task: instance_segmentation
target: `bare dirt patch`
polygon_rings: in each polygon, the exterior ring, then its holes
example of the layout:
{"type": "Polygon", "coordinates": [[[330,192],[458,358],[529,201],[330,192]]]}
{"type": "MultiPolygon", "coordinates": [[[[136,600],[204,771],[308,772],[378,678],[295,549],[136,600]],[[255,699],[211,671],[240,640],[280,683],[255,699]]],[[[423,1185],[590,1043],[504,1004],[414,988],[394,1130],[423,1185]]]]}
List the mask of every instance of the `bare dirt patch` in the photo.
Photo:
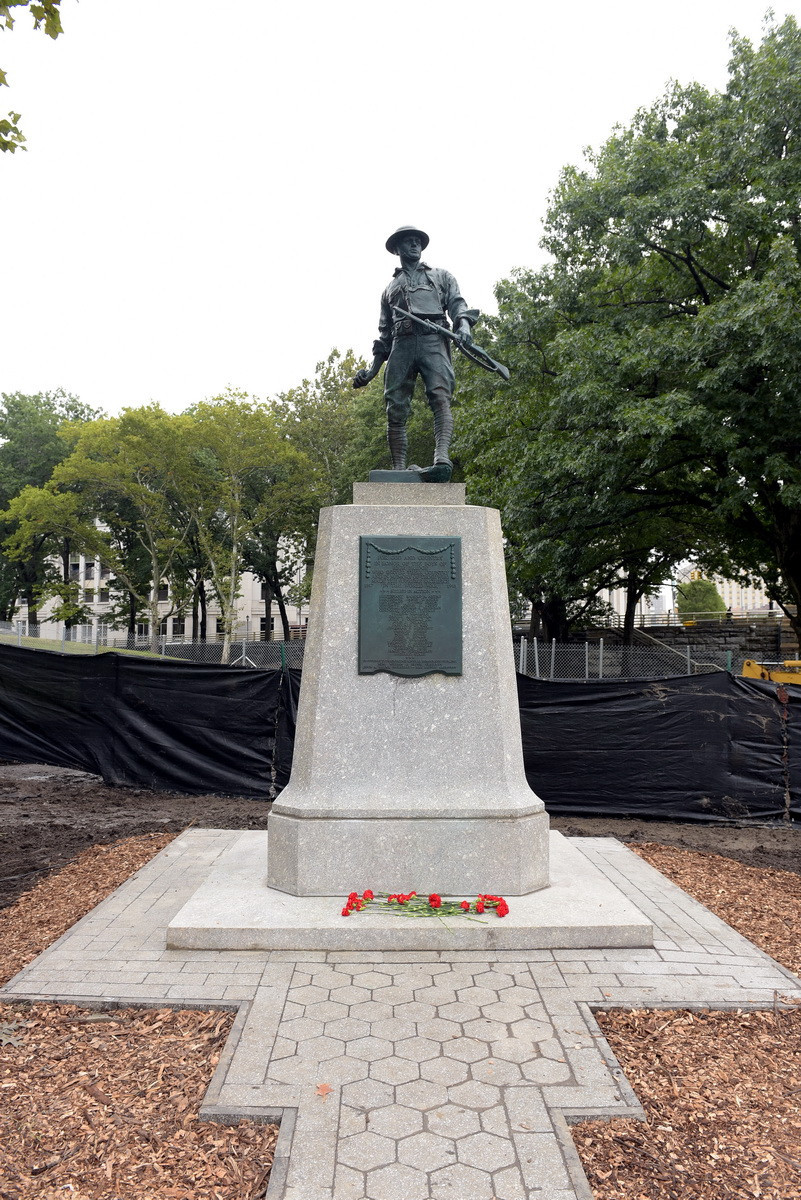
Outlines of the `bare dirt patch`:
{"type": "MultiPolygon", "coordinates": [[[[8,904],[52,870],[59,868],[88,846],[149,833],[176,833],[190,825],[205,828],[266,829],[271,804],[265,801],[209,795],[189,796],[178,793],[106,786],[98,776],[57,767],[0,761],[0,872],[0,907],[8,904]]],[[[551,827],[569,836],[612,836],[631,843],[651,842],[722,854],[753,866],[764,866],[801,873],[801,830],[791,827],[676,824],[628,818],[589,818],[551,817],[551,827]]]]}
{"type": "Polygon", "coordinates": [[[109,787],[97,776],[77,771],[42,765],[0,762],[0,887],[0,907],[10,903],[48,873],[64,865],[89,846],[150,833],[176,833],[191,825],[204,828],[266,829],[270,804],[263,801],[207,795],[194,796],[136,788],[109,787]]]}
{"type": "Polygon", "coordinates": [[[801,825],[764,825],[745,823],[740,825],[681,823],[625,817],[603,818],[578,818],[563,816],[551,816],[551,827],[567,836],[615,837],[634,846],[641,843],[657,843],[678,848],[722,855],[754,867],[768,867],[801,874],[801,825]]]}
{"type": "Polygon", "coordinates": [[[0,915],[0,987],[30,961],[170,842],[175,835],[171,833],[152,833],[122,840],[111,846],[91,846],[60,870],[31,887],[0,915]]]}

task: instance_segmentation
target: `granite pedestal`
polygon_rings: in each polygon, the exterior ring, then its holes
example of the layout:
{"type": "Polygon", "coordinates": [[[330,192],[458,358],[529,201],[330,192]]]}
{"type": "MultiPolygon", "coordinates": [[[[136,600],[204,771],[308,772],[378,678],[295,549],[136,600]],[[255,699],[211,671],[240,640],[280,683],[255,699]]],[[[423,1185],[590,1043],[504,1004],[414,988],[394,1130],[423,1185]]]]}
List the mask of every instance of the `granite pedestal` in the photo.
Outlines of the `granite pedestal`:
{"type": "Polygon", "coordinates": [[[218,860],[203,883],[169,923],[166,944],[171,949],[203,950],[356,951],[466,951],[648,947],[653,946],[653,924],[580,850],[580,839],[570,842],[557,832],[550,832],[550,886],[514,900],[503,920],[490,913],[483,918],[456,916],[426,919],[407,919],[386,910],[370,909],[343,919],[341,898],[293,896],[266,886],[265,849],[271,836],[261,831],[242,832],[218,860]]]}
{"type": "Polygon", "coordinates": [[[524,773],[500,519],[496,510],[465,505],[463,484],[354,484],[354,504],[325,509],[321,514],[292,775],[271,813],[267,881],[270,888],[299,896],[345,895],[353,889],[437,891],[452,894],[494,893],[519,897],[548,885],[548,820],[542,803],[528,786],[524,773]],[[358,674],[359,540],[361,536],[460,537],[462,549],[463,666],[461,676],[437,674],[408,678],[385,673],[358,674]]]}

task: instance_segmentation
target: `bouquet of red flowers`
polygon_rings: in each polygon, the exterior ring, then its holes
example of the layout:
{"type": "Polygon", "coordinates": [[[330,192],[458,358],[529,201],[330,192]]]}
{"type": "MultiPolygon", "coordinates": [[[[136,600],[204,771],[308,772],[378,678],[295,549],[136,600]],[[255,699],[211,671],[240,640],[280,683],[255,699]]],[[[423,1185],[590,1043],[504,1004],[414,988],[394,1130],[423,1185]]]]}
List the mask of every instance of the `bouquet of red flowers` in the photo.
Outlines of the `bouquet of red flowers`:
{"type": "Polygon", "coordinates": [[[473,901],[444,897],[434,891],[426,897],[420,896],[414,891],[407,893],[376,893],[368,888],[361,895],[354,891],[349,894],[341,915],[348,916],[369,907],[390,910],[404,916],[417,917],[460,915],[475,918],[473,914],[479,915],[494,911],[497,916],[502,918],[509,913],[509,906],[502,896],[481,894],[473,901]]]}

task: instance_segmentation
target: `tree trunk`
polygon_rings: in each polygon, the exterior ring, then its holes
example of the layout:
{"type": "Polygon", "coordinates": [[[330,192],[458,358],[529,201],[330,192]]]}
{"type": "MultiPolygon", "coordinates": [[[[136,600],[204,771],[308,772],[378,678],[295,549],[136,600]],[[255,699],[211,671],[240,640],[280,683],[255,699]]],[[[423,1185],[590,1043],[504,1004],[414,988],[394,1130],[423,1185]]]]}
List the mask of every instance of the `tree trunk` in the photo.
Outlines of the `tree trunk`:
{"type": "Polygon", "coordinates": [[[272,640],[271,620],[272,616],[273,591],[269,580],[263,578],[262,582],[264,589],[265,636],[266,641],[272,640]]]}
{"type": "Polygon", "coordinates": [[[150,619],[150,652],[157,655],[159,651],[160,623],[160,617],[158,597],[157,589],[153,594],[149,605],[150,619]]]}
{"type": "Polygon", "coordinates": [[[133,592],[129,591],[128,596],[127,640],[128,648],[134,648],[136,635],[137,600],[133,592]]]}
{"type": "Polygon", "coordinates": [[[206,594],[205,581],[201,579],[198,586],[198,597],[200,608],[200,618],[199,635],[200,641],[205,643],[207,639],[207,626],[208,622],[207,605],[207,598],[206,594]]]}
{"type": "Polygon", "coordinates": [[[282,593],[280,584],[276,579],[274,583],[275,597],[278,606],[283,629],[283,635],[284,641],[290,640],[290,632],[287,612],[282,593]]]}
{"type": "Polygon", "coordinates": [[[540,635],[541,629],[541,619],[534,599],[529,598],[531,609],[529,625],[529,640],[532,640],[540,635]]]}
{"type": "Polygon", "coordinates": [[[636,577],[628,575],[626,585],[626,605],[624,617],[622,645],[627,646],[632,646],[634,642],[634,634],[637,604],[641,598],[641,592],[636,577]]]}
{"type": "Polygon", "coordinates": [[[26,581],[23,586],[22,593],[27,605],[28,621],[28,631],[31,636],[38,636],[38,608],[36,602],[34,591],[35,587],[34,583],[26,581]]]}
{"type": "Polygon", "coordinates": [[[198,592],[197,583],[193,589],[192,604],[192,642],[198,641],[199,629],[198,592]]]}
{"type": "Polygon", "coordinates": [[[567,616],[566,604],[560,597],[553,597],[547,600],[537,600],[536,605],[539,617],[544,628],[544,632],[547,639],[562,642],[566,641],[569,633],[569,623],[567,616]]]}
{"type": "Polygon", "coordinates": [[[18,595],[17,589],[15,587],[4,601],[0,601],[0,621],[9,622],[13,620],[16,610],[18,595]]]}

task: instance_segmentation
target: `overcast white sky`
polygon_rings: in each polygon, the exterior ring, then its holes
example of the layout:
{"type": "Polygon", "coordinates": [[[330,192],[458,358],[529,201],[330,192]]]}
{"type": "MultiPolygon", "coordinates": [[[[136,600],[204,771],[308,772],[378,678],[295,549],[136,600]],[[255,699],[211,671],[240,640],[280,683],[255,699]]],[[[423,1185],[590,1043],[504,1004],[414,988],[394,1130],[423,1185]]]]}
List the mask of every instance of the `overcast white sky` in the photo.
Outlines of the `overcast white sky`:
{"type": "MultiPolygon", "coordinates": [[[[723,87],[732,25],[758,42],[768,0],[494,0],[408,0],[390,5],[376,0],[226,0],[63,0],[64,35],[55,41],[30,31],[27,11],[0,40],[0,60],[12,85],[0,91],[0,112],[21,111],[29,150],[0,156],[0,391],[66,389],[109,412],[155,400],[174,412],[232,385],[264,398],[297,384],[334,346],[368,356],[375,332],[380,294],[397,262],[383,249],[386,238],[399,224],[418,223],[432,236],[425,260],[454,272],[470,305],[492,310],[494,283],[516,266],[537,266],[544,206],[561,168],[657,97],[670,77],[723,87]]],[[[775,0],[776,16],[801,15],[801,0],[775,0]]]]}

